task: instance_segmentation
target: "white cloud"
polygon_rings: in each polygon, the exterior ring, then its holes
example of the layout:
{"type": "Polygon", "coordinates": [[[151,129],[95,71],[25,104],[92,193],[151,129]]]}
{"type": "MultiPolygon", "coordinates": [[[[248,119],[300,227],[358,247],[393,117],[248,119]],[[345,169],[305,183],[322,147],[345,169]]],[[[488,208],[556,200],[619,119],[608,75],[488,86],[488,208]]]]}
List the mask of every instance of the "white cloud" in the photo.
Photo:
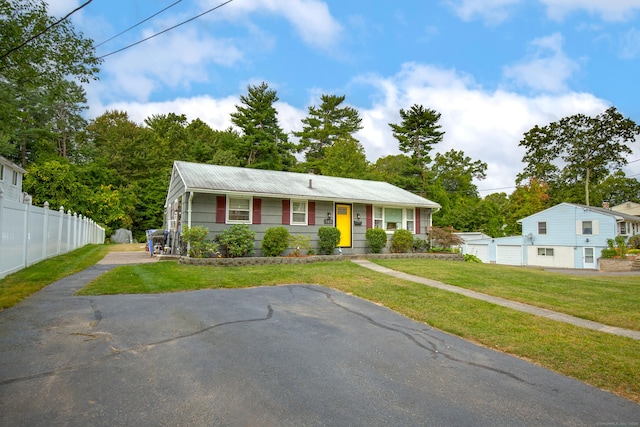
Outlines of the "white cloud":
{"type": "Polygon", "coordinates": [[[634,16],[635,12],[640,11],[640,0],[540,0],[547,8],[548,15],[553,19],[560,20],[570,13],[577,11],[585,11],[595,15],[599,15],[604,21],[621,21],[630,20],[634,16]]]}
{"type": "Polygon", "coordinates": [[[521,0],[450,0],[446,2],[463,21],[468,21],[479,18],[491,24],[496,24],[504,21],[509,18],[509,13],[514,6],[523,1],[521,0]]]}
{"type": "Polygon", "coordinates": [[[529,97],[502,90],[488,91],[477,85],[471,77],[457,72],[428,65],[410,63],[405,64],[400,72],[390,77],[368,76],[359,82],[371,84],[378,93],[378,101],[369,108],[358,107],[363,119],[364,129],[357,135],[365,148],[368,158],[373,161],[382,156],[399,153],[397,142],[392,135],[388,123],[400,123],[399,110],[417,104],[434,109],[442,114],[440,122],[445,132],[444,140],[433,152],[444,152],[454,149],[463,151],[475,160],[482,160],[488,164],[487,179],[479,184],[479,188],[486,189],[509,187],[515,185],[515,177],[522,169],[521,159],[524,153],[518,145],[524,133],[537,124],[543,125],[575,113],[598,114],[609,106],[606,102],[588,94],[570,93],[529,97]]]}
{"type": "Polygon", "coordinates": [[[634,59],[640,56],[640,31],[635,28],[632,28],[622,35],[621,42],[622,46],[621,47],[620,56],[624,59],[634,59]]]}
{"type": "Polygon", "coordinates": [[[549,36],[536,39],[530,44],[534,52],[521,62],[514,65],[503,67],[504,77],[520,86],[525,86],[537,91],[552,92],[560,92],[568,90],[566,83],[579,68],[578,64],[565,55],[562,48],[563,38],[558,32],[549,36]]]}
{"type": "MultiPolygon", "coordinates": [[[[232,3],[225,7],[218,10],[220,13],[211,16],[212,19],[223,19],[238,22],[242,19],[247,19],[250,14],[265,12],[281,16],[287,20],[306,44],[326,50],[335,48],[341,38],[343,31],[342,25],[332,16],[326,3],[318,0],[289,0],[285,2],[278,0],[245,0],[232,3]]],[[[210,4],[206,3],[209,9],[210,4]]]]}

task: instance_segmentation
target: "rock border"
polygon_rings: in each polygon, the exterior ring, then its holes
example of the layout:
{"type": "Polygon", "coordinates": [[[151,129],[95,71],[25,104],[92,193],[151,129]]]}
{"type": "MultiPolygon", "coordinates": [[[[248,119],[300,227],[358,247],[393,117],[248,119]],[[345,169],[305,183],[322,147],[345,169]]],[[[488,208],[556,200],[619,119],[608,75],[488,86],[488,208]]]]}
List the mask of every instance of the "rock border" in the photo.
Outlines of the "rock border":
{"type": "Polygon", "coordinates": [[[179,264],[192,265],[229,266],[265,265],[276,264],[306,264],[319,262],[340,261],[355,259],[386,259],[425,258],[458,261],[464,261],[464,256],[459,253],[406,253],[402,254],[372,254],[350,255],[321,255],[302,257],[250,257],[228,258],[200,258],[180,257],[179,264]]]}

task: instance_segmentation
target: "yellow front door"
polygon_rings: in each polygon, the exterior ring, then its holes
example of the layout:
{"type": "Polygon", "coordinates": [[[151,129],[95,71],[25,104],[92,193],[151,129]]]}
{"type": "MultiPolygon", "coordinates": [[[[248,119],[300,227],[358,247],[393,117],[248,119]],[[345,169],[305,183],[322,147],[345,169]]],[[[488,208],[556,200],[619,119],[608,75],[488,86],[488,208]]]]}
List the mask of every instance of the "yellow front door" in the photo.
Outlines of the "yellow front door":
{"type": "Polygon", "coordinates": [[[336,227],[340,231],[341,235],[340,240],[338,244],[339,247],[352,247],[352,238],[351,234],[352,230],[351,228],[352,224],[351,211],[351,205],[340,204],[336,204],[336,227]]]}

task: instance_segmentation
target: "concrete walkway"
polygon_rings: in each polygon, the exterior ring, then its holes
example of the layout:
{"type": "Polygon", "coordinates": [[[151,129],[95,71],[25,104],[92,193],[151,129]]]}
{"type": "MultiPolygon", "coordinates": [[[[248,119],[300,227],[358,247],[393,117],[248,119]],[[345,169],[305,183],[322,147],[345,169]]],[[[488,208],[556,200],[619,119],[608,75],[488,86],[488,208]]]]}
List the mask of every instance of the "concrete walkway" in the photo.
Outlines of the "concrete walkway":
{"type": "Polygon", "coordinates": [[[640,340],[640,331],[636,331],[607,325],[542,308],[489,295],[455,286],[449,285],[433,280],[393,270],[363,259],[354,259],[353,262],[361,266],[377,272],[389,275],[400,279],[414,282],[463,295],[472,298],[481,300],[505,307],[550,319],[563,322],[577,326],[598,331],[640,340]]]}

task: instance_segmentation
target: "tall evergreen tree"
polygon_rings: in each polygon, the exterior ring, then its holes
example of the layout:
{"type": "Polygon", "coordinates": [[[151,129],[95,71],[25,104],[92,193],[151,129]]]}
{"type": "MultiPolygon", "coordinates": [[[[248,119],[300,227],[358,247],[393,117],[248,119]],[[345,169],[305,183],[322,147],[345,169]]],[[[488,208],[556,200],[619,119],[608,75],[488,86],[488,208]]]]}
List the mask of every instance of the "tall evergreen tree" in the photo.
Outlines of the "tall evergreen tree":
{"type": "Polygon", "coordinates": [[[429,154],[435,144],[440,143],[443,139],[444,133],[441,129],[441,125],[438,124],[441,114],[432,109],[426,109],[421,105],[412,105],[409,110],[400,109],[400,114],[402,122],[399,124],[388,123],[393,132],[393,136],[399,141],[399,149],[404,153],[409,153],[419,167],[424,171],[431,160],[429,154]]]}
{"type": "Polygon", "coordinates": [[[249,85],[247,94],[240,97],[242,105],[236,105],[236,112],[231,114],[232,123],[242,131],[242,142],[237,149],[237,156],[243,160],[247,167],[274,170],[288,170],[295,164],[295,158],[291,152],[293,146],[288,141],[287,134],[280,128],[274,103],[279,99],[275,90],[269,89],[268,84],[264,82],[259,85],[249,85]]]}
{"type": "Polygon", "coordinates": [[[303,126],[302,131],[292,133],[300,139],[296,150],[305,154],[306,168],[319,173],[323,168],[322,164],[326,156],[325,150],[339,140],[355,140],[353,135],[362,128],[361,119],[358,112],[354,107],[342,106],[346,96],[329,95],[323,94],[320,106],[309,106],[308,111],[308,116],[302,119],[303,126]]]}

